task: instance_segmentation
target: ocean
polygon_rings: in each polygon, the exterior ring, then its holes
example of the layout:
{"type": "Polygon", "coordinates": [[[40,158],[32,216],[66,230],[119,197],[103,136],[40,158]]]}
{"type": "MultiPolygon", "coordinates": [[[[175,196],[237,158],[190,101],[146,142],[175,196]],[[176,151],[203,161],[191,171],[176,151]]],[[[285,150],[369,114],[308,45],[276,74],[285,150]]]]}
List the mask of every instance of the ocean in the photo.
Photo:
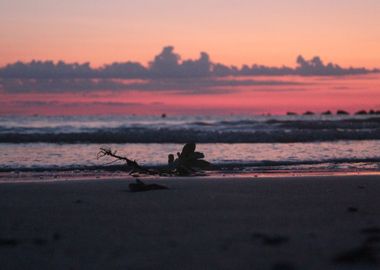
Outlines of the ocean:
{"type": "Polygon", "coordinates": [[[197,150],[205,153],[205,158],[213,164],[210,174],[237,175],[263,175],[277,173],[303,174],[308,173],[343,173],[380,172],[380,115],[327,115],[249,116],[138,116],[0,116],[0,179],[18,179],[26,176],[35,175],[42,179],[53,178],[66,178],[90,175],[92,177],[126,177],[126,168],[122,162],[116,162],[111,158],[97,159],[96,155],[101,147],[111,148],[121,155],[137,161],[142,165],[149,167],[166,167],[168,154],[180,152],[184,143],[191,142],[197,143],[197,150]]]}

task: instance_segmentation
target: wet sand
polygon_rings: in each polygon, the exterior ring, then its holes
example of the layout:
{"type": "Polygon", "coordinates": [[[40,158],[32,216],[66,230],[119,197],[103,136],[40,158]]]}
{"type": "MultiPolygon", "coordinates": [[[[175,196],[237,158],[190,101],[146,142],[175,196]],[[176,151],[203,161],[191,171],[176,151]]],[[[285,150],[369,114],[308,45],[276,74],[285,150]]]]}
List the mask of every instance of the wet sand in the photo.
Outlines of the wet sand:
{"type": "Polygon", "coordinates": [[[275,270],[308,269],[380,269],[380,176],[325,176],[318,177],[223,179],[206,180],[201,178],[154,179],[145,181],[168,186],[170,190],[157,190],[133,193],[128,190],[129,180],[62,181],[43,183],[26,183],[0,184],[0,269],[271,269],[275,270]]]}

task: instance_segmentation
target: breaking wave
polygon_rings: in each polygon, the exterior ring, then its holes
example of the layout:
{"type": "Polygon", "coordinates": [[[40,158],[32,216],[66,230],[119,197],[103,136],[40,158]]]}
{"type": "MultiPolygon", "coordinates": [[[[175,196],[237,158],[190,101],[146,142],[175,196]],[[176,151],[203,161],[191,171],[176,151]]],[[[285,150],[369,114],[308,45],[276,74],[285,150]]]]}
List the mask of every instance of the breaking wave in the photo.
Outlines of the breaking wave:
{"type": "Polygon", "coordinates": [[[28,125],[0,122],[0,143],[34,143],[38,142],[55,143],[183,143],[191,141],[202,143],[281,143],[304,142],[349,140],[380,140],[380,117],[356,118],[343,118],[332,119],[297,117],[296,119],[282,118],[274,118],[253,120],[245,119],[222,121],[211,120],[205,121],[192,121],[195,119],[176,120],[165,120],[157,119],[146,121],[128,121],[131,119],[114,119],[109,123],[105,120],[101,122],[94,122],[82,120],[76,122],[68,121],[54,122],[54,126],[48,121],[33,125],[28,125]]]}

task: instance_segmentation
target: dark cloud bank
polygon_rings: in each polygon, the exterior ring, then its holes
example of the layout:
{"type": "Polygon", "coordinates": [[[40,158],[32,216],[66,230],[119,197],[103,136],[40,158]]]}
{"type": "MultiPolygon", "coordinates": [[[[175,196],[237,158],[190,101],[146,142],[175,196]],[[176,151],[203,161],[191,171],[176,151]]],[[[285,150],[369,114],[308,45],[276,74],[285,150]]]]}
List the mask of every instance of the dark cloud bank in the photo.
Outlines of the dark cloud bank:
{"type": "Polygon", "coordinates": [[[174,52],[174,47],[167,46],[146,66],[136,62],[116,62],[97,68],[92,68],[90,63],[71,63],[47,61],[16,62],[0,68],[0,89],[11,92],[31,92],[35,91],[46,92],[84,91],[95,90],[128,90],[151,91],[176,91],[187,94],[216,93],[230,91],[231,87],[239,86],[262,85],[266,86],[275,85],[296,85],[296,82],[285,82],[276,80],[260,81],[249,79],[242,80],[228,79],[218,80],[216,78],[259,75],[272,76],[297,75],[302,76],[332,76],[366,74],[380,71],[376,69],[372,70],[364,68],[344,68],[332,63],[325,64],[318,56],[306,61],[301,55],[297,59],[297,66],[293,68],[284,66],[280,67],[271,67],[260,65],[244,65],[240,68],[212,62],[207,53],[201,52],[199,58],[194,60],[181,60],[180,55],[174,52]],[[142,81],[126,83],[116,79],[142,79],[142,81]]]}
{"type": "Polygon", "coordinates": [[[91,79],[95,78],[114,79],[118,78],[125,79],[183,78],[205,77],[267,75],[278,75],[327,76],[365,74],[373,72],[379,72],[379,70],[371,70],[364,68],[344,68],[332,63],[325,64],[318,56],[306,61],[301,55],[297,59],[297,66],[294,68],[284,66],[282,67],[271,67],[260,65],[244,65],[240,68],[212,62],[208,54],[204,52],[201,53],[199,58],[194,60],[185,60],[181,61],[181,56],[174,52],[174,47],[168,46],[163,48],[162,52],[151,61],[147,67],[137,62],[116,62],[105,65],[99,68],[92,68],[89,63],[66,63],[62,61],[57,62],[49,61],[32,61],[28,63],[18,62],[0,68],[0,78],[7,78],[53,79],[91,79]]]}

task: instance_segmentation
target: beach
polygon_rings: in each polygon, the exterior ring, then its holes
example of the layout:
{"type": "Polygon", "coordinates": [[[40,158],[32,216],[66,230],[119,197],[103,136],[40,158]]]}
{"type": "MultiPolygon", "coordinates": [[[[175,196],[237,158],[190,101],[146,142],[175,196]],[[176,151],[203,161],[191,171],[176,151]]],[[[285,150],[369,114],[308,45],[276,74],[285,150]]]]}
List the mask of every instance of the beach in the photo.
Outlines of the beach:
{"type": "Polygon", "coordinates": [[[257,0],[235,1],[91,1],[34,1],[0,0],[0,88],[0,270],[306,270],[380,270],[380,44],[379,25],[380,1],[269,1],[257,0]]]}
{"type": "Polygon", "coordinates": [[[1,269],[275,269],[378,269],[380,260],[380,176],[324,176],[257,178],[154,178],[143,181],[167,186],[169,190],[155,190],[144,192],[130,192],[127,187],[134,179],[92,180],[11,183],[0,183],[0,255],[1,269]]]}

